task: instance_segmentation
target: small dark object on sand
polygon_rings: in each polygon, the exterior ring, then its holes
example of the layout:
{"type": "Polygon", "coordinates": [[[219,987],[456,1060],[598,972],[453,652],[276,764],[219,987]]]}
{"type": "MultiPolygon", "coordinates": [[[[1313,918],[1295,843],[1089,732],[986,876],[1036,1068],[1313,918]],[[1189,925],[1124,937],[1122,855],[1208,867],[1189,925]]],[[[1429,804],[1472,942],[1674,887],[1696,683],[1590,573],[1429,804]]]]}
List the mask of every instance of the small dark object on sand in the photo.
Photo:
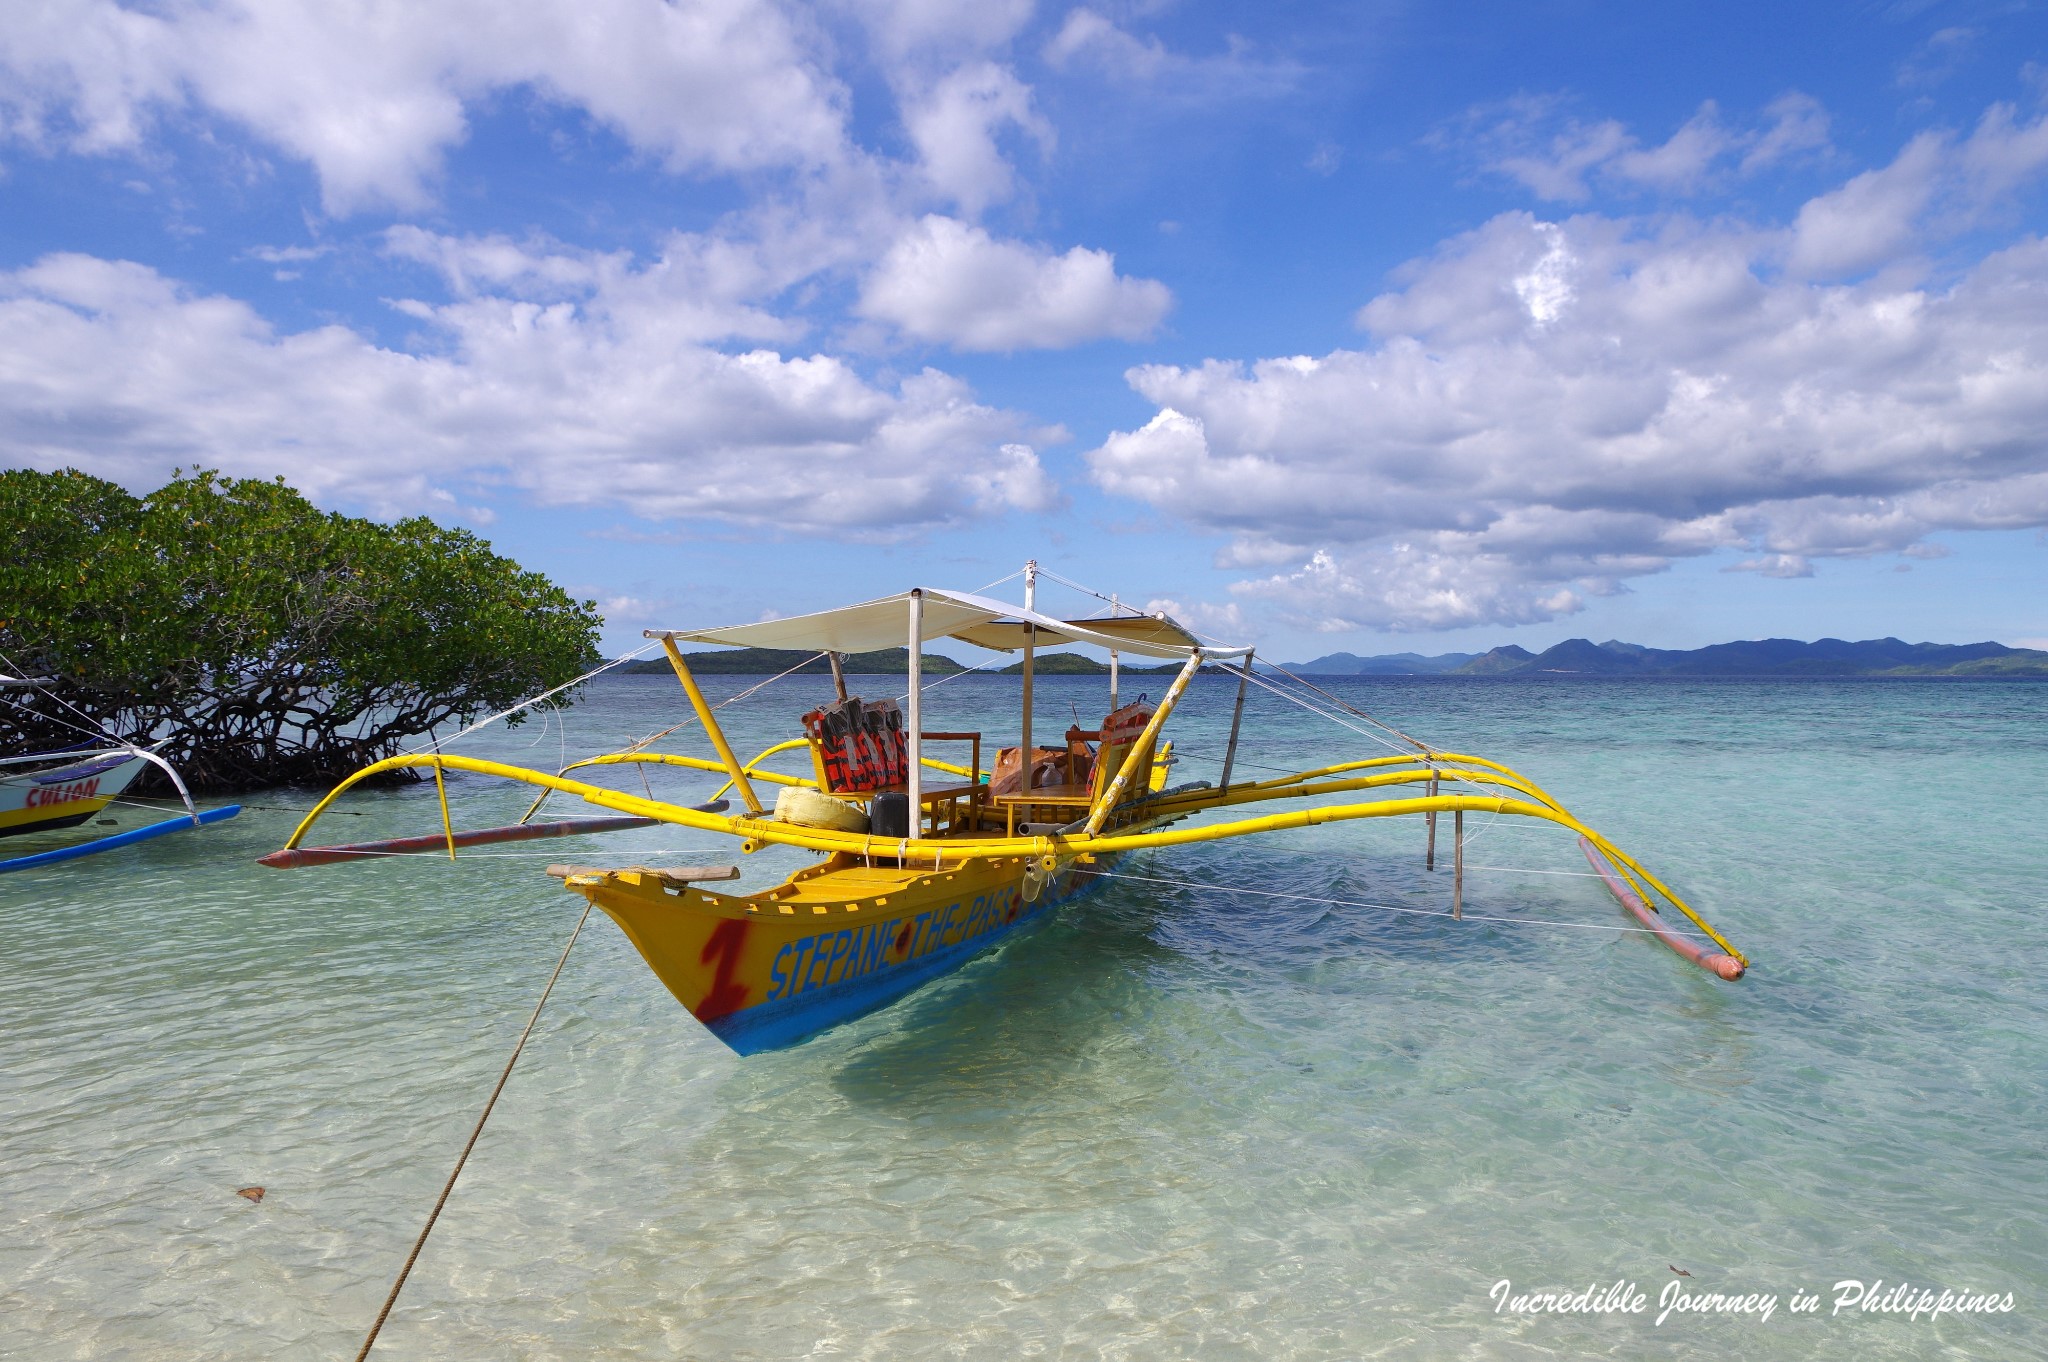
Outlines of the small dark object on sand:
{"type": "Polygon", "coordinates": [[[1668,1265],[1672,1272],[1682,1277],[1691,1277],[1692,1275],[1689,1271],[1679,1268],[1674,1265],[1668,1265]]]}
{"type": "Polygon", "coordinates": [[[265,1188],[260,1186],[252,1186],[236,1190],[236,1195],[244,1198],[254,1203],[260,1203],[265,1194],[265,1188]]]}

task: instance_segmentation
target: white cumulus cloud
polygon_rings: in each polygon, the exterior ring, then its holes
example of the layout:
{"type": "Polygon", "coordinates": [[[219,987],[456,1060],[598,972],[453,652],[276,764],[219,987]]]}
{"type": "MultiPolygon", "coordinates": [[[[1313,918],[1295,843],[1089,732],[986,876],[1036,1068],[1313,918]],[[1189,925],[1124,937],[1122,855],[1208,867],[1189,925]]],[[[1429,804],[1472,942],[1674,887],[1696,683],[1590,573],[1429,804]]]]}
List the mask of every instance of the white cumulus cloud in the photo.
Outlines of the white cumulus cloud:
{"type": "MultiPolygon", "coordinates": [[[[159,482],[175,464],[214,466],[239,475],[285,474],[314,496],[395,511],[448,508],[495,486],[518,487],[543,503],[619,507],[647,517],[708,518],[781,529],[881,538],[1007,509],[1041,509],[1056,498],[1017,415],[981,405],[959,379],[928,369],[887,390],[864,380],[840,359],[755,348],[731,353],[702,344],[702,327],[674,328],[640,293],[661,288],[660,267],[598,276],[580,295],[546,302],[487,292],[441,304],[405,303],[435,344],[421,351],[387,349],[340,325],[282,334],[241,301],[191,292],[148,267],[66,254],[0,276],[0,442],[11,462],[41,467],[76,466],[138,486],[159,482]]],[[[461,255],[466,245],[412,238],[400,244],[422,255],[461,255]]],[[[491,243],[467,243],[470,254],[494,257],[501,272],[516,272],[511,255],[491,243]]]]}
{"type": "Polygon", "coordinates": [[[865,280],[858,305],[861,315],[893,324],[908,336],[976,352],[1065,347],[1101,338],[1138,339],[1153,333],[1171,306],[1171,291],[1158,281],[1118,275],[1109,252],[1078,247],[1061,254],[1020,242],[994,238],[982,228],[947,217],[928,214],[896,242],[865,280]]]}
{"type": "Polygon", "coordinates": [[[1846,282],[1784,269],[1821,260],[1816,225],[1854,190],[1866,204],[1882,198],[1865,176],[1808,204],[1790,227],[1586,215],[1554,222],[1509,212],[1396,273],[1396,286],[1359,312],[1372,344],[1314,356],[1135,367],[1127,377],[1160,410],[1144,427],[1114,433],[1086,457],[1097,485],[1232,538],[1223,565],[1287,569],[1239,584],[1315,627],[1428,627],[1550,618],[1682,558],[1727,549],[1748,552],[1738,569],[1780,577],[1805,575],[1825,558],[1909,551],[1935,531],[2048,525],[2048,242],[2029,235],[1938,282],[1910,264],[1939,225],[1978,222],[1992,202],[1975,167],[1990,159],[2007,187],[2031,172],[2037,128],[1995,111],[1971,138],[1916,140],[1875,181],[1933,186],[1895,211],[1881,246],[1856,244],[1842,225],[1825,260],[1839,270],[1859,262],[1867,272],[1846,282]]]}
{"type": "Polygon", "coordinates": [[[263,141],[315,167],[329,211],[425,204],[445,153],[466,137],[469,105],[500,91],[524,90],[547,102],[582,110],[673,170],[733,171],[826,165],[844,156],[844,92],[812,57],[797,27],[769,0],[416,0],[166,0],[143,11],[106,0],[40,0],[0,23],[0,125],[19,139],[93,152],[135,148],[155,122],[190,109],[234,121],[263,141]]]}
{"type": "Polygon", "coordinates": [[[1013,195],[1015,171],[997,143],[998,131],[1011,126],[1034,139],[1043,151],[1055,140],[1051,126],[1035,112],[1029,88],[1007,69],[985,61],[957,69],[907,106],[905,120],[929,183],[971,215],[1013,195]]]}

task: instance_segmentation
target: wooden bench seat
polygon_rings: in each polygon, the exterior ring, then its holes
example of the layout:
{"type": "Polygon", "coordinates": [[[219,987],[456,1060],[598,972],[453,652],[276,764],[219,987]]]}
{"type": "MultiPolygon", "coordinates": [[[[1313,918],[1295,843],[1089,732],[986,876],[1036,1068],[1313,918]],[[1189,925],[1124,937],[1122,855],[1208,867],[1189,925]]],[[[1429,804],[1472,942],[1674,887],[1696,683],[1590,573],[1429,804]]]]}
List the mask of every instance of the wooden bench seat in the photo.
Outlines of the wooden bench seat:
{"type": "MultiPolygon", "coordinates": [[[[1004,810],[1006,822],[1006,836],[1014,836],[1020,813],[1038,807],[1085,811],[1092,806],[1094,795],[1093,782],[1078,784],[1063,784],[1037,787],[1028,791],[1020,791],[995,795],[992,802],[1004,810]]],[[[1023,821],[1033,821],[1027,817],[1023,821]]]]}

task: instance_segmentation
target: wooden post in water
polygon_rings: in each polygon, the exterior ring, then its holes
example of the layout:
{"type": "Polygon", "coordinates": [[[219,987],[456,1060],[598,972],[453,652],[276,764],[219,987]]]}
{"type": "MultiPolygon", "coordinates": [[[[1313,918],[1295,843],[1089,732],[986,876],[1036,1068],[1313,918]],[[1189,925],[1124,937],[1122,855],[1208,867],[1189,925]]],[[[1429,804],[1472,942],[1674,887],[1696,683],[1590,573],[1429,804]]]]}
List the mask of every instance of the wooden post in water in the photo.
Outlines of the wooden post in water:
{"type": "Polygon", "coordinates": [[[1459,809],[1454,814],[1454,897],[1453,916],[1454,920],[1462,920],[1462,891],[1464,864],[1463,851],[1463,810],[1459,809]]]}
{"type": "Polygon", "coordinates": [[[841,656],[837,651],[827,653],[838,701],[843,703],[849,698],[844,675],[841,656]]]}
{"type": "MultiPolygon", "coordinates": [[[[1433,873],[1436,844],[1436,833],[1437,815],[1433,810],[1425,815],[1428,833],[1425,870],[1433,873]]],[[[1429,797],[1434,798],[1439,794],[1439,783],[1436,770],[1432,768],[1428,791],[1429,797]]]]}

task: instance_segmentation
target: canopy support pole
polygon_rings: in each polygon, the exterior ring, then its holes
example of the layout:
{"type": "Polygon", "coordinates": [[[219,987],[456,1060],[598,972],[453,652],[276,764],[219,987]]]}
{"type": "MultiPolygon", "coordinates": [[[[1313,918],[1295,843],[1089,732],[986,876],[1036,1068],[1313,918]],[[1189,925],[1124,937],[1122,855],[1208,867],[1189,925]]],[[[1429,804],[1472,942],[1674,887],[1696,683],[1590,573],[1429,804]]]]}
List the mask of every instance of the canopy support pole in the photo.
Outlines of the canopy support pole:
{"type": "Polygon", "coordinates": [[[745,773],[731,749],[713,713],[672,637],[664,635],[662,639],[663,646],[694,710],[726,768],[735,788],[751,813],[757,816],[763,812],[763,807],[745,773]]]}
{"type": "Polygon", "coordinates": [[[1110,812],[1117,806],[1140,758],[1150,752],[1166,719],[1205,659],[1199,647],[1193,651],[1139,738],[1128,751],[1121,767],[1092,808],[1085,826],[1087,836],[1097,835],[1110,812]]]}
{"type": "Polygon", "coordinates": [[[1243,661],[1239,687],[1236,698],[1231,730],[1219,784],[1219,789],[1227,792],[1230,787],[1231,777],[1240,736],[1241,723],[1253,662],[1253,654],[1248,650],[1243,661]]]}
{"type": "Polygon", "coordinates": [[[908,834],[912,840],[922,836],[922,766],[921,655],[924,593],[921,588],[913,588],[909,594],[908,688],[908,741],[909,745],[907,778],[908,834]]]}
{"type": "Polygon", "coordinates": [[[831,650],[827,655],[838,701],[843,703],[849,698],[840,653],[831,650]]]}
{"type": "MultiPolygon", "coordinates": [[[[1109,650],[1110,686],[1110,713],[1119,708],[1119,655],[1115,649],[1109,650]]],[[[1111,619],[1117,618],[1119,611],[1119,595],[1113,592],[1111,599],[1112,608],[1111,619]]]]}
{"type": "MultiPolygon", "coordinates": [[[[1020,760],[1021,790],[1028,793],[1034,786],[1033,740],[1035,623],[1027,625],[1022,667],[1022,710],[1020,760]]],[[[1024,571],[1025,610],[1035,612],[1035,592],[1038,567],[1035,559],[1027,561],[1024,571]]]]}

